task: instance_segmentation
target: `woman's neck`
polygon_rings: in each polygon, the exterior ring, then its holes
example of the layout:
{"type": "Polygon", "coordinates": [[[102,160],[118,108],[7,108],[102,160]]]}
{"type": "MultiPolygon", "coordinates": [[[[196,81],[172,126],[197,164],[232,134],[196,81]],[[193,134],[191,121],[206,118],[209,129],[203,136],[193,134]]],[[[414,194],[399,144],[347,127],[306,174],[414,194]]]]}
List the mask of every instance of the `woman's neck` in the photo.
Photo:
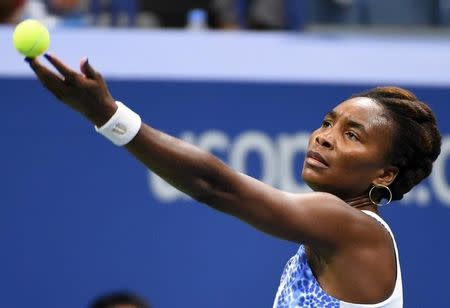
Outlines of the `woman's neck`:
{"type": "Polygon", "coordinates": [[[378,210],[377,206],[372,203],[367,195],[362,195],[360,196],[354,197],[352,198],[344,199],[345,202],[354,208],[361,210],[368,210],[378,214],[378,210]]]}

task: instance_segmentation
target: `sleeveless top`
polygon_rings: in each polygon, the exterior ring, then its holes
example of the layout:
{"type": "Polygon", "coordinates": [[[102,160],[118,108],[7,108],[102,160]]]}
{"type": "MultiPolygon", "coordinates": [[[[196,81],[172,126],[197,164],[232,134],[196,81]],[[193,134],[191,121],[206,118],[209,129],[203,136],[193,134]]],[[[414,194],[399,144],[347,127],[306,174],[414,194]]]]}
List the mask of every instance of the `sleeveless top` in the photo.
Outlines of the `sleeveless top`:
{"type": "Polygon", "coordinates": [[[376,214],[372,212],[363,210],[363,212],[375,219],[385,227],[391,235],[395,250],[397,269],[396,281],[393,293],[389,298],[379,303],[373,304],[363,304],[349,303],[338,299],[326,293],[321,287],[313,274],[311,269],[307,261],[307,256],[303,245],[301,245],[297,252],[287,263],[283,272],[273,306],[273,308],[316,308],[321,307],[332,308],[336,307],[351,308],[378,308],[382,307],[387,308],[399,308],[403,307],[403,296],[401,272],[397,246],[392,231],[384,220],[376,214]]]}

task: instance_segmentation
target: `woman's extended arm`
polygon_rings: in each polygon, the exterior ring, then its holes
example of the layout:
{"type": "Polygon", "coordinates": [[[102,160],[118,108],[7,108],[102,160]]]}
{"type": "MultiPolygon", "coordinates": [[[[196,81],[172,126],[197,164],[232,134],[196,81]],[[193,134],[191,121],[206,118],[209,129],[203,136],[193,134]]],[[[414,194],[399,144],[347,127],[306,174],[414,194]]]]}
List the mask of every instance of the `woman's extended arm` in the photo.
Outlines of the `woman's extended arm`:
{"type": "MultiPolygon", "coordinates": [[[[176,187],[197,200],[223,212],[233,215],[251,224],[265,232],[284,239],[330,248],[350,239],[354,235],[362,236],[364,228],[359,224],[358,211],[353,210],[337,197],[324,193],[313,193],[298,195],[281,191],[248,176],[235,172],[211,154],[183,141],[143,124],[136,137],[126,145],[127,150],[154,172],[176,187]]],[[[74,72],[53,56],[46,57],[62,75],[63,79],[52,72],[36,60],[29,60],[31,66],[43,84],[59,99],[82,114],[97,126],[101,126],[114,114],[117,106],[100,74],[95,71],[85,59],[81,64],[81,74],[74,72]]]]}

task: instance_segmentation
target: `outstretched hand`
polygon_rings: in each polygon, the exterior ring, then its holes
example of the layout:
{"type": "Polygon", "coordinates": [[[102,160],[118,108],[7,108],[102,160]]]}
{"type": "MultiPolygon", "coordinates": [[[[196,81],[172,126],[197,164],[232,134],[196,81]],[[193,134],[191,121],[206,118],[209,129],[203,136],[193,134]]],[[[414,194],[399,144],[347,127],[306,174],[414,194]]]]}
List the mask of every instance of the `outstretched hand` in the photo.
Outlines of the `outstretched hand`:
{"type": "Polygon", "coordinates": [[[94,70],[86,58],[81,60],[80,65],[80,74],[67,66],[54,56],[46,54],[45,57],[56,69],[61,75],[55,73],[42,64],[36,59],[27,58],[24,60],[28,62],[42,84],[61,101],[82,114],[97,126],[101,126],[109,120],[117,108],[115,101],[109,92],[107,85],[100,73],[94,70]]]}

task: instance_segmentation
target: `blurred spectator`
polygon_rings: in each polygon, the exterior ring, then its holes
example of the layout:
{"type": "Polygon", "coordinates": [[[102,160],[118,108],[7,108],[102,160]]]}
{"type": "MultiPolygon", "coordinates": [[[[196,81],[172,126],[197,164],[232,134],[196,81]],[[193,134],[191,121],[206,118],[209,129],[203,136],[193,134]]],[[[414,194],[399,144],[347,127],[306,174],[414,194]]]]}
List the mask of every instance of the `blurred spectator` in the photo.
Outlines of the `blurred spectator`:
{"type": "Polygon", "coordinates": [[[315,0],[313,1],[308,1],[308,24],[338,24],[344,25],[353,24],[355,25],[365,23],[366,8],[365,4],[366,0],[315,0]]]}
{"type": "Polygon", "coordinates": [[[439,9],[438,6],[438,0],[398,0],[394,1],[390,0],[365,0],[365,12],[367,23],[368,25],[401,26],[407,27],[414,26],[431,26],[438,23],[437,13],[439,9]]]}
{"type": "Polygon", "coordinates": [[[299,30],[303,28],[307,19],[306,17],[308,5],[308,1],[304,0],[212,0],[212,9],[215,14],[218,23],[218,27],[224,29],[231,29],[240,28],[258,30],[299,30]]]}
{"type": "Polygon", "coordinates": [[[25,0],[1,0],[0,3],[0,23],[6,23],[13,24],[17,23],[20,19],[21,11],[25,3],[25,0]]]}
{"type": "Polygon", "coordinates": [[[150,306],[145,300],[134,294],[126,291],[122,291],[120,292],[115,292],[103,295],[95,299],[89,306],[89,308],[150,308],[150,306]]]}
{"type": "Polygon", "coordinates": [[[212,0],[212,9],[218,23],[218,28],[227,29],[233,29],[240,28],[256,30],[299,30],[303,28],[307,19],[308,0],[212,0]]]}
{"type": "Polygon", "coordinates": [[[207,11],[211,0],[154,0],[150,1],[146,0],[140,0],[139,5],[141,14],[144,13],[151,14],[157,19],[160,26],[166,28],[186,28],[188,13],[193,9],[201,9],[207,11]]]}
{"type": "Polygon", "coordinates": [[[48,11],[54,14],[63,16],[72,14],[74,12],[78,12],[80,11],[80,7],[82,0],[47,0],[46,2],[48,9],[48,11]]]}
{"type": "Polygon", "coordinates": [[[437,17],[439,9],[437,4],[443,0],[340,0],[308,0],[309,9],[308,14],[310,24],[330,24],[353,25],[378,26],[398,26],[402,27],[419,26],[431,26],[438,23],[437,17]]]}
{"type": "Polygon", "coordinates": [[[47,5],[48,5],[50,9],[54,9],[59,11],[63,13],[72,11],[77,8],[79,4],[79,0],[47,0],[47,5]]]}
{"type": "Polygon", "coordinates": [[[84,5],[90,0],[27,0],[21,18],[24,19],[30,18],[37,19],[44,23],[47,27],[62,26],[87,26],[88,22],[83,5],[84,5]]]}
{"type": "Polygon", "coordinates": [[[438,3],[438,18],[440,25],[446,26],[450,26],[450,0],[439,0],[438,3]]]}
{"type": "Polygon", "coordinates": [[[225,29],[245,28],[254,29],[280,29],[284,28],[284,20],[285,14],[284,1],[280,0],[249,0],[245,1],[225,0],[213,0],[213,10],[215,11],[219,27],[225,29]]]}
{"type": "Polygon", "coordinates": [[[49,14],[58,17],[59,21],[58,25],[65,26],[75,27],[86,26],[90,24],[87,13],[88,11],[89,0],[46,0],[47,9],[49,14]]]}
{"type": "Polygon", "coordinates": [[[22,18],[24,19],[29,18],[37,19],[43,22],[48,26],[47,20],[46,20],[49,16],[47,9],[46,3],[42,0],[28,0],[25,5],[23,14],[22,18]]]}
{"type": "Polygon", "coordinates": [[[128,27],[135,26],[139,7],[139,0],[90,0],[89,10],[93,17],[93,24],[103,26],[128,27]]]}
{"type": "Polygon", "coordinates": [[[300,29],[306,24],[350,25],[379,26],[398,26],[402,27],[419,26],[432,26],[438,24],[450,24],[450,0],[325,0],[212,0],[212,7],[218,20],[219,28],[228,29],[242,28],[255,29],[287,29],[296,30],[300,29]]]}

